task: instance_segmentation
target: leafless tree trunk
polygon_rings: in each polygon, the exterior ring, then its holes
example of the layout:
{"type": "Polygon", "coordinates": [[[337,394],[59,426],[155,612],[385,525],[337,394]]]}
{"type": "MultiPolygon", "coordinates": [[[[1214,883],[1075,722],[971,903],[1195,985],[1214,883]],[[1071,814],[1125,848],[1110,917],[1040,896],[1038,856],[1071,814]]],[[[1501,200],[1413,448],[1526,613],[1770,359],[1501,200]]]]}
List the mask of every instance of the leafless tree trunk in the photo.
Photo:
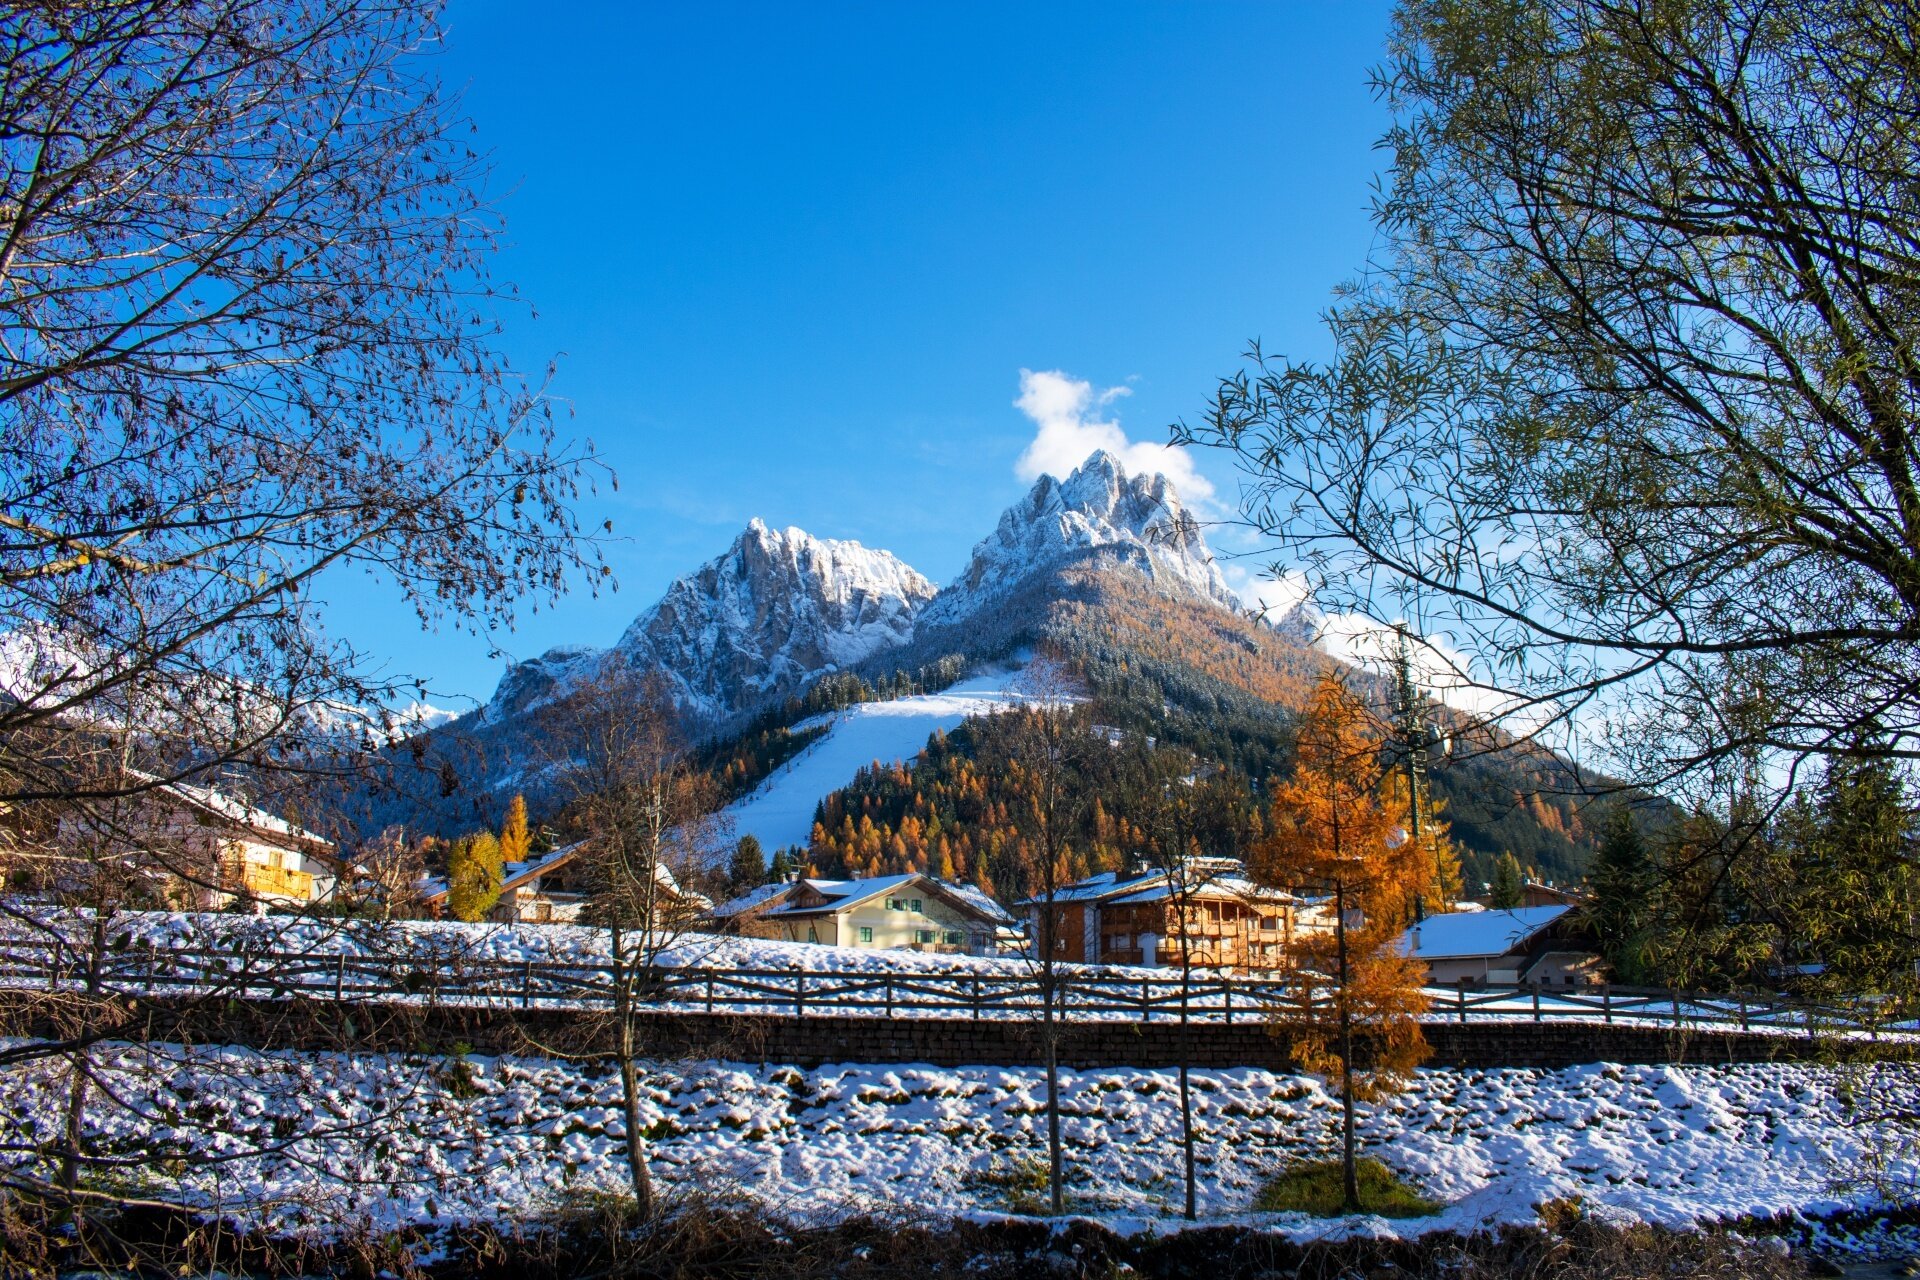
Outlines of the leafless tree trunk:
{"type": "Polygon", "coordinates": [[[1035,959],[1041,999],[1041,1036],[1046,1079],[1050,1205],[1054,1215],[1064,1213],[1064,1166],[1058,1093],[1060,1023],[1064,1013],[1057,962],[1062,892],[1069,880],[1067,865],[1073,833],[1092,800],[1076,783],[1076,766],[1086,758],[1094,739],[1077,682],[1061,663],[1043,655],[1034,662],[1015,687],[1027,705],[1005,713],[1004,732],[996,735],[997,747],[1007,754],[1002,764],[1015,774],[1015,793],[1020,797],[1017,821],[1023,836],[1020,873],[1036,916],[1035,959]]]}
{"type": "Polygon", "coordinates": [[[544,711],[541,728],[551,765],[569,799],[562,820],[586,845],[579,859],[593,893],[584,919],[608,928],[614,1024],[626,1128],[625,1148],[638,1216],[647,1221],[658,1211],[658,1197],[648,1164],[639,1065],[648,1048],[641,1033],[641,1012],[656,999],[668,950],[695,944],[699,910],[692,887],[697,872],[725,844],[725,822],[714,812],[718,797],[708,780],[691,770],[672,700],[658,675],[640,676],[615,663],[544,711]]]}

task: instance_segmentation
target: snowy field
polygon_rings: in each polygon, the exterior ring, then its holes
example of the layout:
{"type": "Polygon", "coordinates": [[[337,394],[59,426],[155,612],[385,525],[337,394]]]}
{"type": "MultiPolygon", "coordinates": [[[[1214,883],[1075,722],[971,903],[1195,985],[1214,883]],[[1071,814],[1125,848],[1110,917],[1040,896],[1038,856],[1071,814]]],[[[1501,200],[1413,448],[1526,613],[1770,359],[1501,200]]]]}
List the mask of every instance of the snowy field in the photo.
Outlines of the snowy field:
{"type": "Polygon", "coordinates": [[[766,850],[809,843],[817,802],[832,792],[849,784],[860,769],[878,761],[884,765],[908,761],[919,754],[936,731],[952,732],[968,717],[992,714],[1024,701],[1023,695],[1011,689],[1023,672],[1019,669],[975,676],[938,693],[863,704],[801,722],[796,730],[831,723],[830,731],[726,811],[733,821],[736,835],[754,834],[766,850]]]}
{"type": "MultiPolygon", "coordinates": [[[[1901,1137],[1851,1125],[1836,1095],[1844,1081],[1836,1068],[1801,1065],[1654,1067],[1593,1066],[1556,1071],[1421,1071],[1413,1090],[1376,1108],[1364,1119],[1364,1146],[1446,1205],[1436,1217],[1392,1223],[1367,1218],[1336,1225],[1250,1211],[1257,1187],[1291,1160],[1335,1153],[1339,1106],[1310,1079],[1255,1070],[1194,1073],[1203,1217],[1257,1223],[1304,1238],[1345,1230],[1418,1234],[1532,1220],[1543,1201],[1578,1196],[1593,1212],[1672,1225],[1879,1208],[1873,1192],[1838,1190],[1872,1141],[1895,1149],[1889,1175],[1911,1180],[1920,1158],[1901,1137]]],[[[102,1152],[127,1155],[130,1178],[281,1228],[365,1219],[376,1226],[526,1216],[588,1192],[620,1192],[625,1176],[617,1075],[544,1059],[265,1054],[239,1049],[106,1049],[118,1104],[96,1103],[91,1119],[102,1152]]],[[[919,1215],[1016,1210],[1003,1185],[1044,1155],[1041,1077],[1029,1069],[833,1066],[809,1070],[709,1062],[651,1074],[643,1113],[657,1173],[669,1188],[747,1195],[783,1213],[818,1220],[867,1211],[919,1215]]],[[[1070,1208],[1134,1230],[1179,1213],[1178,1106],[1170,1071],[1062,1072],[1070,1208]]],[[[0,1075],[0,1141],[10,1150],[52,1138],[65,1088],[55,1069],[31,1067],[0,1075]]]]}

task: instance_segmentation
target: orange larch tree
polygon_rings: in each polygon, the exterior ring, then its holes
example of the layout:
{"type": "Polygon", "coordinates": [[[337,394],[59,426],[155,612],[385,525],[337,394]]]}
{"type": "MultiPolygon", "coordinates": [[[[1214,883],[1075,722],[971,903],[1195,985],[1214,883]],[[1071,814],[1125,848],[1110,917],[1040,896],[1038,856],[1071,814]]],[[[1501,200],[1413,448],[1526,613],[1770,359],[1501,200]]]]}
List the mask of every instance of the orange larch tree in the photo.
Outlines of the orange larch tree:
{"type": "Polygon", "coordinates": [[[1278,1030],[1289,1037],[1296,1062],[1335,1086],[1342,1100],[1345,1207],[1358,1212],[1354,1106],[1400,1088],[1428,1052],[1418,1017],[1426,1010],[1421,967],[1400,948],[1399,938],[1434,877],[1432,852],[1409,839],[1405,791],[1383,784],[1389,762],[1376,718],[1336,674],[1329,672],[1319,680],[1299,723],[1295,771],[1273,794],[1271,834],[1254,849],[1252,871],[1265,884],[1329,898],[1331,927],[1297,934],[1286,963],[1285,995],[1273,1010],[1278,1030]]]}

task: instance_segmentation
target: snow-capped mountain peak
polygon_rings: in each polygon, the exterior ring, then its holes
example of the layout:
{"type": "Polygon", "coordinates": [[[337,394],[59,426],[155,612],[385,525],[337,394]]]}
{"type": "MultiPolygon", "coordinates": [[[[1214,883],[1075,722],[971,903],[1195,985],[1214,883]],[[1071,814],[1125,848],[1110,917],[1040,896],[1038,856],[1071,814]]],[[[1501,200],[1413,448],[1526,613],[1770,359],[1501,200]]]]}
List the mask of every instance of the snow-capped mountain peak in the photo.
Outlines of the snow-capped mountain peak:
{"type": "Polygon", "coordinates": [[[1129,475],[1118,458],[1102,449],[1089,456],[1064,482],[1043,474],[1024,499],[1004,512],[993,534],[976,545],[966,570],[923,613],[925,623],[953,624],[1039,573],[1082,559],[1101,559],[1130,567],[1160,586],[1229,609],[1239,605],[1214,562],[1199,525],[1183,505],[1171,482],[1158,472],[1129,475]]]}
{"type": "Polygon", "coordinates": [[[756,517],[723,554],[670,585],[659,602],[638,616],[611,650],[557,649],[511,668],[485,711],[490,723],[528,710],[612,660],[638,671],[658,671],[666,678],[683,713],[702,723],[718,724],[796,690],[814,675],[848,665],[911,638],[917,611],[937,591],[932,583],[887,551],[866,548],[857,542],[818,538],[794,527],[777,531],[756,517]]]}

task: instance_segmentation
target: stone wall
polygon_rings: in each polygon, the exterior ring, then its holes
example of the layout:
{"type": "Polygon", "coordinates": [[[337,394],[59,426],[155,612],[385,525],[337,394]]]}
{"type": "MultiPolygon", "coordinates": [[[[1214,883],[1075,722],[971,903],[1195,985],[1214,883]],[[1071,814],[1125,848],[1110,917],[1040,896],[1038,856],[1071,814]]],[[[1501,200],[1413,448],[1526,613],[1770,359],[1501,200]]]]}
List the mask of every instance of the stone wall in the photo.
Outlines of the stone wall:
{"type": "MultiPolygon", "coordinates": [[[[288,1001],[140,1002],[120,1037],[199,1043],[242,1043],[264,1048],[603,1055],[615,1044],[609,1017],[566,1010],[512,1010],[355,1005],[297,999],[288,1001]]],[[[809,1066],[837,1062],[1034,1066],[1044,1061],[1038,1024],[989,1020],[807,1016],[803,1018],[675,1014],[643,1018],[643,1039],[648,1056],[721,1058],[809,1066]]],[[[1431,1023],[1426,1028],[1435,1066],[1548,1068],[1603,1061],[1627,1063],[1731,1063],[1832,1057],[1835,1045],[1788,1035],[1696,1030],[1677,1033],[1655,1025],[1621,1023],[1481,1020],[1431,1023]]],[[[1175,1066],[1184,1058],[1196,1067],[1287,1069],[1287,1044],[1261,1023],[1180,1027],[1176,1022],[1067,1024],[1062,1028],[1061,1064],[1076,1068],[1175,1066]]],[[[54,1028],[37,1026],[32,1002],[0,1003],[5,1034],[50,1035],[54,1028]]],[[[1915,1056],[1907,1044],[1862,1044],[1859,1050],[1879,1056],[1915,1056]]]]}

